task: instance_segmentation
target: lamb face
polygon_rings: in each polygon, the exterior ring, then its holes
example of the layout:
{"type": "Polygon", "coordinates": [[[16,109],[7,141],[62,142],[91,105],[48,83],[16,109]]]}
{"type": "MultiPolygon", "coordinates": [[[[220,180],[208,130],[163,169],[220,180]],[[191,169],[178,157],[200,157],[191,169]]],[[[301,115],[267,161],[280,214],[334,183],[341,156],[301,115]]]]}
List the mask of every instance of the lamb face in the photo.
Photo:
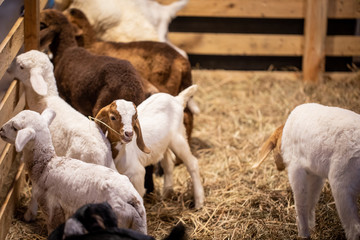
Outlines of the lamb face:
{"type": "Polygon", "coordinates": [[[3,140],[10,143],[15,145],[18,152],[22,150],[25,145],[37,135],[41,135],[42,132],[46,131],[46,136],[50,134],[47,126],[51,123],[55,116],[55,112],[51,109],[47,109],[40,115],[39,113],[29,110],[25,110],[21,112],[4,124],[0,130],[0,135],[3,140]]]}

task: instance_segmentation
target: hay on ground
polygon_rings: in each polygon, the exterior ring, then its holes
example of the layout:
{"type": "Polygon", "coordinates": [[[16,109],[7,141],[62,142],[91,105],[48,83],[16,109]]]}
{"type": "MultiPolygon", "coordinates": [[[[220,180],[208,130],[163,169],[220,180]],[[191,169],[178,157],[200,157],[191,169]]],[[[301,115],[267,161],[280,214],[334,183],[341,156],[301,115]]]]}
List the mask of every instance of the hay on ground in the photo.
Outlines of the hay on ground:
{"type": "MultiPolygon", "coordinates": [[[[191,181],[184,165],[177,166],[174,173],[174,196],[170,199],[161,199],[162,177],[156,177],[156,192],[145,201],[149,234],[159,239],[163,238],[177,222],[184,222],[191,239],[296,239],[297,235],[294,202],[286,172],[277,172],[272,156],[257,169],[251,169],[251,165],[256,162],[258,150],[265,139],[279,126],[284,123],[289,113],[295,106],[307,102],[316,102],[327,105],[342,107],[360,113],[360,76],[344,79],[325,79],[324,83],[318,86],[305,85],[301,81],[277,80],[273,75],[243,79],[231,71],[201,71],[197,70],[193,72],[193,81],[200,86],[195,98],[202,112],[195,118],[195,127],[191,144],[194,155],[198,158],[206,197],[205,207],[200,210],[193,209],[191,181]]],[[[312,239],[345,239],[344,233],[336,209],[329,185],[325,184],[316,211],[316,227],[312,235],[312,239]]],[[[46,239],[46,228],[40,215],[36,222],[31,224],[24,223],[22,218],[29,195],[26,189],[22,204],[17,213],[7,239],[46,239]]]]}

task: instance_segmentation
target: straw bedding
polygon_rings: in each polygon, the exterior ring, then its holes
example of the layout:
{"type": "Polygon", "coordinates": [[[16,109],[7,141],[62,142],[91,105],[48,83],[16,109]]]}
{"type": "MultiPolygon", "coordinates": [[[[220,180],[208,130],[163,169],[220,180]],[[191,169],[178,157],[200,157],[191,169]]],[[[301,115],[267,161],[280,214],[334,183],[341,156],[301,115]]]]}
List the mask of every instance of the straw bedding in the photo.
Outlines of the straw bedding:
{"type": "MultiPolygon", "coordinates": [[[[316,102],[327,105],[343,107],[360,113],[360,75],[351,78],[339,79],[325,79],[324,83],[318,86],[306,85],[300,81],[278,80],[275,75],[242,78],[230,71],[206,71],[194,70],[193,74],[194,82],[200,86],[195,98],[202,112],[195,119],[195,127],[191,144],[194,155],[198,158],[206,197],[205,208],[194,211],[192,199],[192,184],[185,167],[181,165],[175,168],[174,196],[170,199],[161,199],[162,177],[156,177],[156,192],[145,200],[148,222],[148,233],[159,239],[163,238],[177,222],[185,223],[190,239],[297,239],[294,202],[286,171],[277,172],[272,156],[256,170],[250,168],[256,160],[259,147],[275,128],[284,123],[289,113],[295,106],[307,102],[316,102]]],[[[316,211],[316,227],[312,235],[312,239],[344,239],[345,235],[337,214],[330,187],[327,183],[322,192],[316,211]]],[[[41,214],[33,224],[23,223],[22,216],[29,198],[29,188],[27,186],[22,197],[22,203],[17,212],[7,239],[45,239],[47,233],[41,214]]]]}

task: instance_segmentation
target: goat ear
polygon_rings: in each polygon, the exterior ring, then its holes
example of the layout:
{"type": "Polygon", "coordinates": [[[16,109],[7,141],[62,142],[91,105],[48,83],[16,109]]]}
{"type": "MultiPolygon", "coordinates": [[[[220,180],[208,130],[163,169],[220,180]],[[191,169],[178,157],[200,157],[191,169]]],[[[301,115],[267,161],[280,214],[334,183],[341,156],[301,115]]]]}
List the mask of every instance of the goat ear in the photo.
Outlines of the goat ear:
{"type": "Polygon", "coordinates": [[[136,123],[135,124],[134,129],[137,135],[137,137],[136,141],[139,148],[139,149],[145,153],[149,154],[150,153],[150,149],[146,146],[143,140],[140,124],[138,119],[136,119],[136,123]]]}
{"type": "Polygon", "coordinates": [[[110,123],[110,122],[108,114],[109,109],[109,105],[108,105],[104,107],[97,113],[96,117],[95,122],[100,127],[104,134],[106,133],[107,129],[107,127],[103,124],[100,122],[98,122],[101,121],[107,124],[108,126],[110,123]],[[98,121],[96,120],[100,120],[98,121]]]}
{"type": "Polygon", "coordinates": [[[51,124],[54,119],[56,115],[56,112],[53,110],[49,108],[45,109],[41,114],[41,116],[46,120],[48,127],[51,124]]]}
{"type": "Polygon", "coordinates": [[[76,37],[82,36],[84,33],[82,29],[77,25],[75,23],[71,23],[74,35],[76,37]]]}
{"type": "Polygon", "coordinates": [[[53,40],[55,36],[55,32],[50,28],[48,26],[47,28],[40,30],[39,34],[40,36],[40,50],[46,49],[45,48],[49,45],[50,45],[53,40]]]}
{"type": "Polygon", "coordinates": [[[30,71],[30,82],[34,91],[39,95],[41,96],[45,96],[47,93],[47,85],[41,73],[41,70],[38,68],[32,68],[30,71]]]}
{"type": "Polygon", "coordinates": [[[17,152],[21,152],[26,144],[31,140],[34,139],[36,133],[35,132],[32,128],[25,128],[23,129],[18,131],[15,141],[15,145],[16,149],[17,152]]]}

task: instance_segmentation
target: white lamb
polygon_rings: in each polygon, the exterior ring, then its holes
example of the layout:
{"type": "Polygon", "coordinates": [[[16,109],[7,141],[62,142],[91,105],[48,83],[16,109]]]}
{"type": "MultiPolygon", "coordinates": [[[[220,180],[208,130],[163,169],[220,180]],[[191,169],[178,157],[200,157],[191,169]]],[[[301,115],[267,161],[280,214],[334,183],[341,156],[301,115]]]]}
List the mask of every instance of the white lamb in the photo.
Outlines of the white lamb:
{"type": "Polygon", "coordinates": [[[78,8],[84,12],[95,31],[99,39],[106,41],[121,42],[144,41],[155,41],[166,42],[177,50],[184,56],[187,57],[186,53],[167,40],[168,27],[173,18],[175,18],[177,12],[183,8],[188,2],[188,0],[180,0],[168,5],[162,5],[153,0],[107,0],[106,2],[98,0],[55,0],[55,8],[59,10],[64,10],[68,8],[78,8]]]}
{"type": "Polygon", "coordinates": [[[300,237],[310,237],[310,229],[315,228],[315,206],[318,201],[325,179],[329,180],[338,213],[346,234],[347,239],[358,240],[360,236],[360,220],[358,215],[357,198],[360,192],[360,115],[348,110],[312,103],[298,106],[290,114],[283,128],[279,127],[262,146],[260,153],[261,161],[255,166],[256,168],[274,148],[278,166],[285,165],[288,169],[289,180],[293,191],[297,216],[298,233],[300,237]]]}
{"type": "Polygon", "coordinates": [[[182,91],[179,95],[175,97],[165,93],[158,93],[153,95],[144,101],[136,108],[132,102],[121,100],[117,100],[101,109],[97,115],[96,120],[103,130],[112,144],[113,153],[115,164],[119,172],[128,176],[139,193],[143,196],[145,192],[144,185],[145,166],[157,163],[161,160],[161,164],[164,170],[164,195],[171,193],[173,189],[173,178],[172,173],[174,165],[169,149],[177,155],[185,164],[193,182],[195,203],[195,208],[202,208],[204,201],[204,191],[201,182],[197,160],[192,154],[185,135],[185,128],[183,124],[183,110],[188,100],[192,97],[198,87],[194,85],[182,91]]]}
{"type": "MultiPolygon", "coordinates": [[[[16,61],[15,78],[21,81],[25,87],[26,101],[29,109],[40,113],[45,109],[49,107],[55,111],[57,115],[50,127],[53,142],[55,149],[57,155],[79,159],[85,162],[97,164],[116,169],[113,160],[110,145],[108,141],[97,125],[75,110],[61,98],[59,97],[53,72],[53,66],[46,54],[36,50],[32,50],[17,56],[16,61]]],[[[25,215],[25,220],[29,221],[35,219],[37,211],[37,203],[33,197],[29,208],[25,215]]]]}
{"type": "Polygon", "coordinates": [[[31,180],[36,189],[33,193],[44,213],[46,218],[49,233],[76,212],[76,210],[85,204],[89,203],[108,202],[116,213],[119,227],[130,228],[143,233],[147,234],[146,217],[145,210],[142,199],[126,176],[120,174],[115,170],[99,165],[84,162],[76,159],[65,157],[57,157],[52,142],[50,132],[48,127],[55,116],[55,112],[50,109],[46,109],[42,114],[29,110],[25,110],[21,112],[4,124],[0,131],[1,138],[5,141],[14,144],[18,152],[23,151],[23,159],[31,180]]]}

